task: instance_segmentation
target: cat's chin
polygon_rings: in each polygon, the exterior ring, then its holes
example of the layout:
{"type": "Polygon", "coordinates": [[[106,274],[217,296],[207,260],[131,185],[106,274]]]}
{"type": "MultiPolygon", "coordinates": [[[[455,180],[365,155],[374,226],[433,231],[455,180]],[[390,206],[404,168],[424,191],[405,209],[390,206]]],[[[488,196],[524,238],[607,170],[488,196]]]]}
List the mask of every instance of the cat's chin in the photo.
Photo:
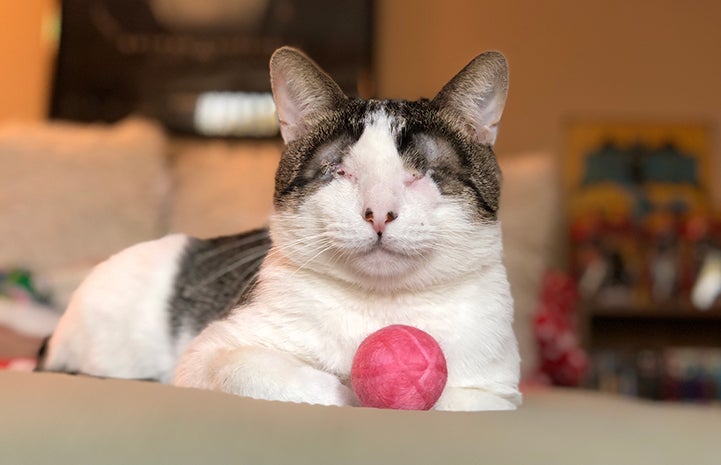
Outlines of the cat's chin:
{"type": "Polygon", "coordinates": [[[362,283],[374,288],[392,288],[403,285],[410,277],[416,273],[423,261],[421,256],[411,256],[383,247],[373,247],[372,249],[360,253],[355,257],[348,260],[346,265],[352,275],[351,279],[357,283],[362,283]]]}

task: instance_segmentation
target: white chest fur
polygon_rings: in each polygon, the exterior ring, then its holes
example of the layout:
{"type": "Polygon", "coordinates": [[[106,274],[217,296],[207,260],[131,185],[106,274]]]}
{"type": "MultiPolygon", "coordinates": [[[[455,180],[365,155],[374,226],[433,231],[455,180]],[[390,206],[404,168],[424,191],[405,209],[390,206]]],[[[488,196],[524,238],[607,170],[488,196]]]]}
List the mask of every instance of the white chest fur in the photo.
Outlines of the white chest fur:
{"type": "MultiPolygon", "coordinates": [[[[218,374],[202,368],[217,366],[212,359],[214,353],[226,353],[230,348],[259,347],[285,354],[291,354],[301,364],[336,377],[340,383],[347,385],[353,356],[360,342],[371,332],[391,324],[406,324],[425,330],[436,338],[444,351],[449,367],[448,385],[455,388],[468,388],[517,402],[518,354],[512,330],[512,302],[502,264],[487,266],[474,273],[420,291],[389,293],[368,292],[339,280],[320,276],[312,271],[297,269],[281,260],[270,259],[262,272],[256,300],[251,305],[236,309],[228,319],[212,324],[191,345],[191,349],[182,360],[176,380],[179,384],[218,388],[218,381],[208,380],[196,385],[198,379],[218,374]]],[[[221,389],[262,398],[279,398],[278,392],[249,392],[242,387],[223,385],[221,389]]],[[[323,399],[299,397],[304,401],[326,403],[323,399]]],[[[345,403],[333,400],[327,403],[345,403]]]]}

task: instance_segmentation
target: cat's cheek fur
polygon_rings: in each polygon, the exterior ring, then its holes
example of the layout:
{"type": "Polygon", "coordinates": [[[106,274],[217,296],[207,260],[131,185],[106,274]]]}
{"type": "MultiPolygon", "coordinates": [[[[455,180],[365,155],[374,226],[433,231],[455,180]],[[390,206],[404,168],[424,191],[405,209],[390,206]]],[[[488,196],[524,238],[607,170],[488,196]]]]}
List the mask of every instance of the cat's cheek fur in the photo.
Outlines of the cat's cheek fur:
{"type": "MultiPolygon", "coordinates": [[[[378,240],[378,236],[372,225],[363,218],[363,198],[359,191],[357,184],[341,179],[321,189],[302,207],[303,211],[299,216],[299,220],[309,212],[318,219],[318,226],[324,231],[326,243],[330,246],[324,257],[317,257],[316,265],[325,264],[325,273],[334,274],[349,282],[362,285],[367,288],[378,288],[381,284],[402,286],[402,280],[413,268],[415,261],[406,256],[399,255],[394,257],[389,253],[380,251],[370,252],[378,240]],[[388,283],[389,277],[394,282],[388,283]],[[339,255],[345,259],[338,260],[339,255]]],[[[382,237],[386,244],[392,244],[399,231],[403,229],[403,224],[409,223],[409,219],[405,216],[387,225],[382,237]]],[[[406,208],[404,204],[401,213],[406,208]]]]}
{"type": "Polygon", "coordinates": [[[412,183],[406,183],[407,171],[401,171],[395,179],[398,218],[385,225],[383,236],[386,252],[380,251],[369,253],[378,240],[378,236],[372,225],[364,218],[364,205],[370,202],[369,196],[364,194],[358,182],[344,178],[336,180],[319,189],[299,207],[298,212],[285,214],[284,223],[302,224],[306,227],[280,232],[284,237],[277,236],[276,244],[290,243],[303,239],[299,237],[285,237],[286,233],[305,234],[312,230],[322,235],[315,246],[293,249],[293,261],[298,265],[303,265],[336,275],[350,282],[364,284],[368,289],[389,286],[408,287],[403,281],[418,270],[421,264],[426,264],[436,241],[435,236],[446,230],[454,228],[454,224],[467,222],[462,211],[452,208],[439,217],[439,207],[445,202],[434,182],[427,176],[412,183]],[[327,251],[320,253],[322,243],[329,247],[327,251]]]}
{"type": "Polygon", "coordinates": [[[137,244],[118,253],[96,267],[74,293],[62,319],[49,341],[47,354],[40,368],[46,371],[59,371],[80,373],[103,377],[154,379],[169,383],[177,358],[190,337],[172,338],[169,330],[168,305],[181,257],[190,241],[186,235],[176,234],[156,240],[137,244]]]}

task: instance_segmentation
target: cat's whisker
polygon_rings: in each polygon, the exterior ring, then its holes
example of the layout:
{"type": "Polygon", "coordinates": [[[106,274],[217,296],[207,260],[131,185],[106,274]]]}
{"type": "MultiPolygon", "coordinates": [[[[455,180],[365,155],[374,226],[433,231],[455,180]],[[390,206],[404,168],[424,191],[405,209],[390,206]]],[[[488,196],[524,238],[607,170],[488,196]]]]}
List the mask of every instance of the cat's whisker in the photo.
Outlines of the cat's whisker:
{"type": "Polygon", "coordinates": [[[329,259],[329,262],[331,266],[335,265],[342,259],[346,259],[348,255],[346,251],[340,249],[336,249],[329,259]]]}
{"type": "Polygon", "coordinates": [[[255,272],[264,259],[265,255],[257,254],[259,255],[245,257],[244,259],[233,262],[229,265],[208,276],[193,286],[188,288],[188,291],[192,292],[199,288],[201,288],[231,272],[236,270],[242,267],[246,267],[247,272],[242,275],[244,277],[251,273],[255,272]]]}
{"type": "Polygon", "coordinates": [[[246,293],[249,287],[254,285],[256,279],[259,274],[261,265],[264,260],[264,257],[258,259],[250,264],[247,268],[247,272],[242,275],[244,285],[240,290],[239,295],[242,295],[246,293]]]}
{"type": "Polygon", "coordinates": [[[329,243],[330,238],[328,233],[325,231],[309,236],[305,236],[289,242],[282,243],[282,245],[274,244],[268,254],[268,257],[271,258],[282,253],[289,254],[293,254],[297,252],[306,251],[311,247],[314,249],[318,247],[322,247],[329,243]]]}
{"type": "Polygon", "coordinates": [[[228,273],[251,263],[262,262],[266,255],[266,247],[257,247],[253,249],[249,249],[248,254],[247,251],[240,260],[233,260],[230,264],[207,276],[196,284],[188,288],[189,293],[197,289],[207,285],[207,284],[216,280],[228,273]]]}
{"type": "Polygon", "coordinates": [[[272,248],[268,255],[269,258],[273,257],[279,254],[289,255],[293,255],[302,252],[306,252],[310,249],[311,250],[315,250],[325,244],[325,242],[320,241],[310,244],[306,243],[306,239],[293,244],[285,244],[281,246],[276,246],[272,248]]]}
{"type": "Polygon", "coordinates": [[[268,240],[269,234],[267,230],[258,230],[257,232],[246,235],[222,245],[201,253],[198,256],[200,260],[206,260],[253,243],[258,242],[263,242],[268,240]]]}
{"type": "Polygon", "coordinates": [[[331,249],[334,246],[331,244],[329,244],[324,247],[320,249],[317,253],[307,260],[296,269],[291,276],[295,274],[303,269],[312,262],[325,252],[331,249]]]}

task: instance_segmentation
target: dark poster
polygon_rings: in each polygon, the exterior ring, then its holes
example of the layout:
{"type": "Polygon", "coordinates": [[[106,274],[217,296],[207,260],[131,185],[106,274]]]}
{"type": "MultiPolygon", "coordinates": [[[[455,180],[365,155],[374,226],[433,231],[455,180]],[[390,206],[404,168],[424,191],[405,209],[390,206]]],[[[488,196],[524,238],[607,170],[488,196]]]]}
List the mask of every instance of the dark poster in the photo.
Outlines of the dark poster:
{"type": "Polygon", "coordinates": [[[62,30],[51,107],[51,117],[87,122],[96,121],[113,122],[132,114],[155,118],[174,131],[212,136],[271,136],[277,133],[268,75],[268,60],[274,50],[281,45],[292,45],[303,49],[331,74],[345,91],[352,94],[372,92],[372,1],[341,0],[64,0],[62,6],[62,30]]]}

